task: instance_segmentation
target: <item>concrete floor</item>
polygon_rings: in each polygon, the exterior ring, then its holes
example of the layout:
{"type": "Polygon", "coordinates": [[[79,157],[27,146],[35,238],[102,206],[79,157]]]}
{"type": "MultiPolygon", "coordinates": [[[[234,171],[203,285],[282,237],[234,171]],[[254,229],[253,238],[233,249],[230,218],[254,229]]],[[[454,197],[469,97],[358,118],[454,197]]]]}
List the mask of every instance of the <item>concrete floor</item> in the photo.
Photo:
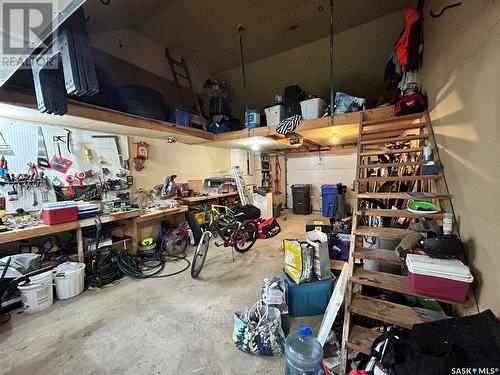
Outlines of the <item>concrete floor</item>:
{"type": "MultiPolygon", "coordinates": [[[[0,325],[0,374],[80,374],[284,374],[284,358],[263,358],[238,351],[232,342],[233,312],[249,306],[259,299],[259,291],[264,277],[278,274],[283,267],[282,238],[304,238],[306,220],[321,215],[297,216],[286,212],[278,219],[283,231],[273,239],[259,240],[251,251],[245,254],[235,253],[235,263],[231,262],[231,249],[211,247],[199,279],[193,280],[188,271],[170,278],[141,280],[122,279],[118,285],[98,290],[87,291],[74,299],[57,301],[48,309],[33,315],[13,313],[10,322],[0,325]]],[[[317,332],[322,316],[292,320],[292,328],[303,322],[311,325],[317,332]]],[[[168,264],[166,272],[171,272],[181,268],[182,264],[168,264]]],[[[189,260],[192,256],[192,248],[187,255],[189,260]]]]}

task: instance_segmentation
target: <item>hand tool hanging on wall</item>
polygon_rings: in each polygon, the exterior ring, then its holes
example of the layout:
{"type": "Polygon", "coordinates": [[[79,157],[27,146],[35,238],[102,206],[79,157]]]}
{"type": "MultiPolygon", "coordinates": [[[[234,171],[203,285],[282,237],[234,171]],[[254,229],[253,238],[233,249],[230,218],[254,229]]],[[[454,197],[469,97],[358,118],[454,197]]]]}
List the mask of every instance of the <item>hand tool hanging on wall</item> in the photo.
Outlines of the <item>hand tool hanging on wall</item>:
{"type": "MultiPolygon", "coordinates": [[[[118,136],[108,135],[91,135],[91,138],[98,139],[113,139],[114,141],[118,156],[119,160],[120,169],[117,173],[118,178],[119,177],[124,177],[127,173],[126,169],[127,170],[129,169],[128,160],[124,160],[121,149],[120,144],[120,140],[118,136]]],[[[101,164],[101,160],[99,160],[99,164],[101,164]]]]}
{"type": "Polygon", "coordinates": [[[42,52],[31,58],[31,64],[38,107],[41,112],[62,115],[67,112],[67,105],[65,93],[77,95],[93,95],[99,91],[99,87],[83,11],[82,6],[72,14],[61,27],[58,34],[42,52]]]}
{"type": "Polygon", "coordinates": [[[51,168],[57,171],[65,174],[72,164],[72,161],[63,157],[61,151],[60,143],[66,143],[63,136],[54,136],[53,139],[56,149],[56,153],[53,157],[50,163],[51,168]]]}
{"type": "Polygon", "coordinates": [[[38,144],[37,163],[38,167],[45,168],[50,168],[48,152],[47,151],[45,140],[43,133],[42,127],[40,125],[38,128],[38,144]]]}
{"type": "Polygon", "coordinates": [[[10,145],[8,145],[2,133],[0,132],[1,143],[0,144],[0,155],[11,156],[15,155],[10,145]]]}
{"type": "Polygon", "coordinates": [[[7,175],[8,173],[8,164],[6,159],[4,155],[2,155],[0,161],[0,177],[3,177],[7,175]]]}
{"type": "Polygon", "coordinates": [[[92,162],[92,153],[91,149],[85,146],[83,148],[84,153],[84,157],[87,164],[93,163],[92,162]]]}
{"type": "Polygon", "coordinates": [[[73,188],[73,182],[75,181],[75,177],[72,175],[67,175],[65,179],[65,180],[68,184],[68,193],[70,196],[74,196],[75,194],[75,192],[73,188]]]}
{"type": "Polygon", "coordinates": [[[86,176],[86,173],[83,171],[78,171],[74,173],[74,177],[78,180],[80,188],[81,187],[83,186],[83,182],[86,176]]]}
{"type": "Polygon", "coordinates": [[[72,136],[71,138],[72,133],[70,129],[65,128],[63,129],[67,132],[66,136],[66,140],[65,142],[67,150],[69,154],[72,154],[71,148],[72,136]]]}

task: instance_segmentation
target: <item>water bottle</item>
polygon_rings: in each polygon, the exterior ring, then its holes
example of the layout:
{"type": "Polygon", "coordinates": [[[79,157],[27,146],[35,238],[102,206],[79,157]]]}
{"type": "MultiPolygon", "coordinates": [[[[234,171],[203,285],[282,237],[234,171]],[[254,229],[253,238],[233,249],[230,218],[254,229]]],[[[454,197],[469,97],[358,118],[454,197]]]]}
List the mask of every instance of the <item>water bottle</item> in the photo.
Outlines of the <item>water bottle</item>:
{"type": "Polygon", "coordinates": [[[324,373],[322,368],[323,350],[322,346],[318,340],[312,334],[312,328],[305,326],[300,326],[300,328],[294,333],[288,336],[285,343],[286,368],[285,373],[287,375],[323,375],[324,373]]]}

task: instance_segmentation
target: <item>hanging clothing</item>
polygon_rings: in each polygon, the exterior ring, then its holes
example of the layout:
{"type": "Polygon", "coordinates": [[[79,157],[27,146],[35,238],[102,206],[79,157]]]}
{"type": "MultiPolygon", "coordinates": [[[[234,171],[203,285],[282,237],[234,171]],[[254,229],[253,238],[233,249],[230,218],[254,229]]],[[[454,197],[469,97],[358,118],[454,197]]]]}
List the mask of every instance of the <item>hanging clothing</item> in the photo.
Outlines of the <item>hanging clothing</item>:
{"type": "Polygon", "coordinates": [[[422,17],[420,9],[416,8],[410,8],[405,11],[405,16],[406,26],[401,36],[396,45],[396,52],[398,60],[400,63],[403,73],[408,70],[417,69],[420,67],[421,61],[421,41],[423,44],[422,31],[422,17]]]}
{"type": "Polygon", "coordinates": [[[386,65],[384,73],[384,81],[389,87],[393,88],[397,86],[402,77],[401,66],[398,59],[396,55],[396,48],[395,46],[386,65]]]}

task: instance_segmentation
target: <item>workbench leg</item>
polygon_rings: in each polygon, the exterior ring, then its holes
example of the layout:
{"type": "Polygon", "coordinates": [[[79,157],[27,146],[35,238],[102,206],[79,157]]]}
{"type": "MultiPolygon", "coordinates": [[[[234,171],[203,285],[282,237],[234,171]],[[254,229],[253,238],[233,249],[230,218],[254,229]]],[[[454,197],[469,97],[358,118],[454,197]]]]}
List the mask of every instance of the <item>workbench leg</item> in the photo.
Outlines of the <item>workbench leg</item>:
{"type": "Polygon", "coordinates": [[[131,219],[133,220],[127,220],[124,224],[124,231],[125,235],[131,237],[131,241],[132,243],[130,249],[133,254],[137,253],[138,243],[138,224],[135,220],[131,219]]]}
{"type": "Polygon", "coordinates": [[[83,243],[82,228],[77,228],[76,231],[77,248],[78,254],[78,259],[80,263],[84,263],[84,250],[83,243]]]}

